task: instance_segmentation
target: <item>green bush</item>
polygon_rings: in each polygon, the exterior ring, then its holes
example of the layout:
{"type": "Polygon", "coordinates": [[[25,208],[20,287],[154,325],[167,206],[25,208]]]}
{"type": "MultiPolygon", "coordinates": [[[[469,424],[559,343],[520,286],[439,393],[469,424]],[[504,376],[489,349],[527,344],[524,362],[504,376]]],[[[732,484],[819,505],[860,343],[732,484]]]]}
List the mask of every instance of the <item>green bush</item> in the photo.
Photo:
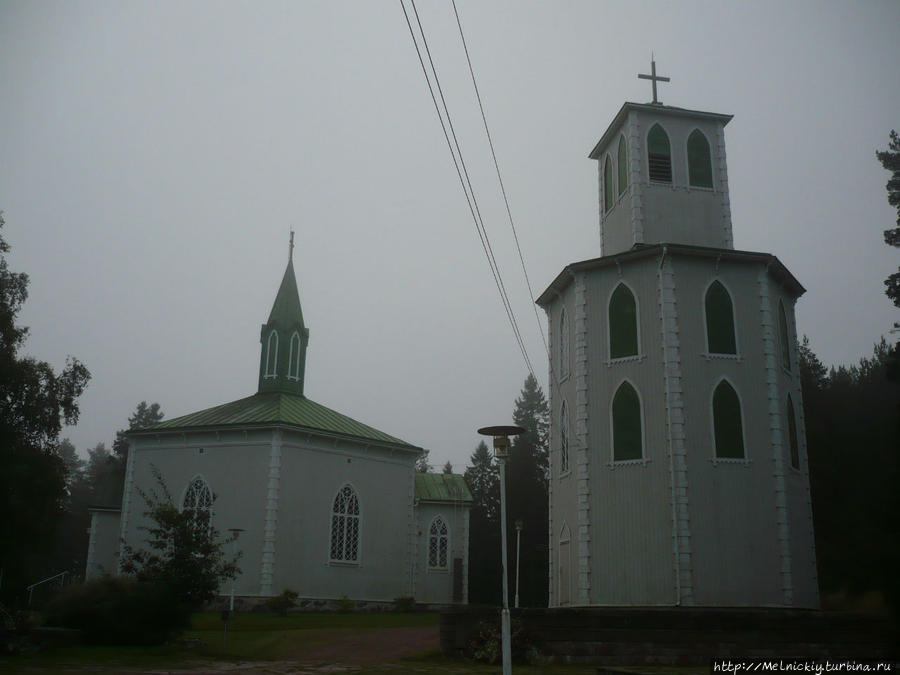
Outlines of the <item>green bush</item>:
{"type": "Polygon", "coordinates": [[[393,602],[395,611],[400,612],[412,612],[415,608],[415,597],[404,596],[395,598],[393,602]]]}
{"type": "Polygon", "coordinates": [[[151,582],[139,582],[129,578],[108,576],[80,585],[67,587],[50,602],[45,610],[45,624],[82,630],[84,643],[100,645],[152,645],[164,643],[189,625],[189,610],[178,603],[171,588],[163,584],[151,582]]]}
{"type": "Polygon", "coordinates": [[[289,610],[294,607],[299,594],[295,591],[290,589],[285,589],[280,595],[272,597],[266,600],[264,604],[269,610],[282,616],[286,616],[289,610]]]}
{"type": "MultiPolygon", "coordinates": [[[[501,661],[502,642],[499,621],[482,621],[470,639],[467,646],[466,655],[475,660],[491,664],[495,664],[501,661]]],[[[537,638],[519,620],[512,620],[510,629],[511,645],[511,655],[513,662],[521,664],[526,663],[534,664],[540,662],[541,656],[536,644],[537,638]]]]}
{"type": "Polygon", "coordinates": [[[356,604],[353,600],[350,599],[345,595],[335,601],[339,612],[346,613],[351,611],[355,608],[356,604]]]}

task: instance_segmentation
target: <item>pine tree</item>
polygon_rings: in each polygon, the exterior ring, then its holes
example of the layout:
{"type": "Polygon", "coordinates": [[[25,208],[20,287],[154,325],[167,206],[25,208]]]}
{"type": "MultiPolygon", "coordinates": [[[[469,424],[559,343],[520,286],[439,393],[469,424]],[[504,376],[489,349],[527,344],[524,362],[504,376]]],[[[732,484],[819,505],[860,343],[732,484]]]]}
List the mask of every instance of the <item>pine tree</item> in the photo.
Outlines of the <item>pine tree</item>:
{"type": "Polygon", "coordinates": [[[549,408],[545,397],[535,378],[530,374],[525,381],[520,397],[516,399],[513,414],[514,422],[526,430],[513,440],[507,467],[507,490],[508,548],[510,555],[508,566],[510,589],[516,585],[515,570],[516,532],[512,524],[517,520],[523,520],[521,556],[518,566],[520,575],[519,584],[521,606],[546,607],[548,600],[548,470],[549,408]]]}
{"type": "Polygon", "coordinates": [[[498,466],[484,441],[481,441],[470,458],[470,466],[465,469],[464,478],[473,496],[473,505],[470,513],[469,538],[469,602],[473,604],[487,603],[496,604],[500,601],[500,536],[499,513],[499,473],[498,466]]]}
{"type": "MultiPolygon", "coordinates": [[[[876,156],[884,169],[891,172],[891,176],[886,185],[889,204],[897,209],[898,215],[896,227],[884,231],[884,240],[889,246],[900,247],[900,138],[894,129],[890,133],[890,141],[887,151],[876,151],[876,156]]],[[[884,282],[887,287],[886,294],[894,302],[895,306],[900,307],[900,267],[897,272],[891,274],[884,282]]]]}

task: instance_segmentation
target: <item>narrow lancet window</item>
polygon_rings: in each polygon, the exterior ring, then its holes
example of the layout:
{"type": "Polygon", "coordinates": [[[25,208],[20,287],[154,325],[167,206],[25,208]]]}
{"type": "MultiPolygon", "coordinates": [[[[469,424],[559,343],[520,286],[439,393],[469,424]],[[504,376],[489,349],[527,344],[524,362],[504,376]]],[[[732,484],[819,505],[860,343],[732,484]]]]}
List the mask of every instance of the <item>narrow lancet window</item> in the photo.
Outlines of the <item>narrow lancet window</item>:
{"type": "Polygon", "coordinates": [[[265,371],[265,377],[275,377],[277,373],[278,336],[277,331],[272,331],[268,339],[267,344],[266,366],[265,371]]]}
{"type": "Polygon", "coordinates": [[[651,129],[647,137],[648,151],[648,174],[651,181],[671,183],[672,179],[670,144],[667,134],[660,125],[656,124],[651,129]]]}
{"type": "Polygon", "coordinates": [[[796,418],[793,403],[789,394],[787,400],[787,419],[788,437],[791,461],[791,465],[795,470],[800,468],[799,448],[796,418]]]}
{"type": "Polygon", "coordinates": [[[439,569],[446,569],[448,566],[449,537],[447,525],[439,515],[432,520],[429,531],[429,559],[428,563],[430,568],[439,569]]]}
{"type": "Polygon", "coordinates": [[[722,380],[716,388],[713,395],[713,417],[715,452],[716,458],[735,459],[741,459],[745,458],[743,435],[741,406],[739,398],[735,390],[726,380],[722,380]]]}
{"type": "Polygon", "coordinates": [[[567,313],[563,307],[560,317],[560,325],[559,338],[560,342],[559,349],[559,377],[564,378],[568,376],[569,372],[569,331],[567,313]]]}
{"type": "Polygon", "coordinates": [[[560,413],[560,473],[566,473],[569,469],[569,450],[568,445],[569,429],[567,402],[563,401],[560,413]]]}
{"type": "Polygon", "coordinates": [[[290,348],[290,354],[288,375],[289,379],[298,380],[299,378],[300,344],[299,334],[295,331],[291,337],[290,348]]]}
{"type": "Polygon", "coordinates": [[[730,295],[721,282],[715,280],[708,288],[705,298],[705,308],[708,348],[710,354],[737,354],[733,307],[730,295]]]}
{"type": "Polygon", "coordinates": [[[779,300],[779,309],[778,316],[782,366],[787,370],[791,371],[790,346],[789,335],[786,314],[783,301],[779,300]]]}
{"type": "Polygon", "coordinates": [[[614,359],[638,355],[638,332],[636,302],[633,294],[625,284],[620,283],[614,291],[610,299],[608,310],[608,314],[610,349],[610,358],[614,359]]]}
{"type": "Polygon", "coordinates": [[[192,479],[187,488],[182,503],[182,511],[192,511],[194,523],[198,525],[204,525],[208,527],[211,523],[211,519],[213,502],[213,496],[208,484],[202,476],[197,476],[192,479]]]}
{"type": "Polygon", "coordinates": [[[705,135],[700,130],[696,129],[689,136],[687,145],[688,159],[689,182],[690,186],[709,188],[713,187],[711,156],[709,143],[705,135]]]}
{"type": "Polygon", "coordinates": [[[618,194],[622,195],[626,190],[628,183],[627,149],[625,139],[624,137],[620,137],[618,148],[617,166],[618,174],[618,194]]]}
{"type": "Polygon", "coordinates": [[[331,529],[330,560],[336,562],[347,562],[354,563],[358,562],[359,556],[360,526],[360,511],[358,495],[350,485],[344,485],[335,496],[332,510],[331,529]]]}
{"type": "Polygon", "coordinates": [[[607,155],[605,160],[603,176],[604,188],[604,209],[607,213],[614,205],[615,199],[614,195],[613,174],[611,158],[607,155]]]}
{"type": "Polygon", "coordinates": [[[630,383],[624,381],[615,393],[612,404],[613,461],[635,460],[643,458],[641,403],[638,394],[630,383]]]}

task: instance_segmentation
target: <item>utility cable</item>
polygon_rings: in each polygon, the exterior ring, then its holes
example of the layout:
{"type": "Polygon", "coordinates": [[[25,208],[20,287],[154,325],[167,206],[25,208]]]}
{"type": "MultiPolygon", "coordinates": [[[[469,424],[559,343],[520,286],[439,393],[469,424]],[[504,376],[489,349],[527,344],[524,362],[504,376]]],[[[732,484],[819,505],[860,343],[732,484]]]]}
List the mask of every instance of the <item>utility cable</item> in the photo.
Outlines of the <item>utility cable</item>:
{"type": "Polygon", "coordinates": [[[551,377],[556,380],[553,368],[553,361],[550,351],[538,313],[532,286],[528,274],[514,223],[508,198],[502,178],[498,161],[486,117],[484,108],[478,87],[457,7],[456,0],[452,0],[453,8],[473,85],[490,149],[513,236],[534,312],[545,351],[547,353],[551,377]]]}
{"type": "Polygon", "coordinates": [[[446,125],[443,117],[423,59],[419,45],[403,0],[400,2],[426,82],[460,181],[470,211],[502,301],[504,308],[529,372],[534,376],[534,371],[528,355],[519,329],[489,240],[465,164],[434,64],[414,1],[411,0],[413,8],[432,71],[442,102],[447,120],[446,125]],[[454,143],[449,138],[452,133],[454,143]],[[447,126],[451,127],[448,135],[447,126]]]}

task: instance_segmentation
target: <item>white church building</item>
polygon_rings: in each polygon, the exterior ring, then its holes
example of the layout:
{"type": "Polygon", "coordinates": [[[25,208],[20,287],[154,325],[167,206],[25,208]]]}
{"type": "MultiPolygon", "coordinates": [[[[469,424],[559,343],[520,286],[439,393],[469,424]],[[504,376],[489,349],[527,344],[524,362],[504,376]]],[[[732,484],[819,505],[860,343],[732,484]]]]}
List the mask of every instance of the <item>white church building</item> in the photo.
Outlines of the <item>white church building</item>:
{"type": "Polygon", "coordinates": [[[443,604],[467,602],[469,508],[472,498],[461,475],[415,473],[415,462],[423,450],[312,401],[304,395],[305,362],[309,331],[305,328],[292,262],[290,258],[268,320],[262,327],[258,390],[254,395],[129,433],[130,446],[121,508],[93,509],[86,578],[117,571],[120,542],[141,549],[146,538],[146,507],[138,491],[154,488],[154,468],[160,472],[177,505],[211,509],[214,526],[224,535],[239,528],[240,573],[235,582],[235,595],[246,598],[269,597],[291,588],[302,598],[390,602],[399,597],[414,597],[417,602],[443,604]]]}
{"type": "Polygon", "coordinates": [[[775,606],[816,608],[819,602],[794,307],[804,288],[773,254],[734,250],[723,130],[732,116],[666,106],[654,100],[651,104],[625,103],[589,155],[599,163],[601,257],[568,264],[537,300],[548,316],[551,352],[550,606],[775,606]]]}

